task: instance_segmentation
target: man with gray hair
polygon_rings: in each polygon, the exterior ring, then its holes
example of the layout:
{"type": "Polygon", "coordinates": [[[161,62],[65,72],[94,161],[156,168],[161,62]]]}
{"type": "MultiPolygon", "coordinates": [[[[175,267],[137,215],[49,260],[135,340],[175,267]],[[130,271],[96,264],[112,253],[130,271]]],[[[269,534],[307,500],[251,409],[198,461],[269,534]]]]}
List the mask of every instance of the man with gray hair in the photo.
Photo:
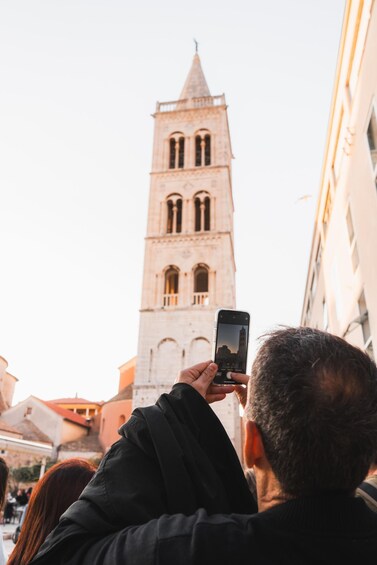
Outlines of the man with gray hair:
{"type": "MultiPolygon", "coordinates": [[[[137,517],[106,530],[105,505],[100,508],[96,496],[101,486],[89,489],[77,511],[69,510],[33,562],[37,564],[104,565],[202,564],[207,563],[225,564],[278,565],[373,563],[377,554],[377,517],[354,492],[365,477],[377,450],[377,367],[367,355],[338,337],[310,328],[289,328],[273,332],[264,339],[253,365],[246,404],[245,463],[255,471],[258,503],[258,513],[209,510],[205,501],[196,512],[168,513],[142,524],[137,517]],[[90,504],[91,518],[86,520],[83,503],[90,504]],[[97,511],[97,528],[92,518],[97,511]]],[[[181,434],[189,419],[202,418],[203,424],[193,431],[194,438],[190,446],[184,433],[179,457],[188,462],[197,443],[207,448],[216,472],[212,475],[226,479],[227,468],[216,464],[216,457],[230,448],[221,425],[203,399],[218,400],[233,389],[212,386],[217,366],[209,361],[184,371],[166,400],[174,409],[180,424],[176,423],[167,405],[159,405],[177,434],[181,434]],[[211,438],[217,449],[211,451],[211,438]]],[[[101,489],[110,490],[116,471],[125,473],[132,460],[130,456],[121,463],[119,456],[101,489]]],[[[237,473],[229,456],[229,490],[237,473]]],[[[203,473],[204,491],[212,487],[203,473]]],[[[157,472],[155,494],[162,489],[157,472]]],[[[233,374],[233,378],[244,384],[246,377],[233,374]]],[[[240,481],[234,492],[235,499],[243,487],[240,481]]],[[[148,500],[140,493],[139,504],[148,504],[148,500]]],[[[160,454],[155,450],[154,458],[160,459],[160,454]]]]}

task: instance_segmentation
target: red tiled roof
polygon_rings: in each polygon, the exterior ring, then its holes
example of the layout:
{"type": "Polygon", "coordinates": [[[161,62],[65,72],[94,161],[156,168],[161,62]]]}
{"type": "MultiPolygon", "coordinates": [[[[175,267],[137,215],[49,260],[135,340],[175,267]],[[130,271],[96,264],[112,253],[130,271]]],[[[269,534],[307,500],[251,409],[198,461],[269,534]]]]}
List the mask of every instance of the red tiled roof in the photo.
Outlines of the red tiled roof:
{"type": "Polygon", "coordinates": [[[65,419],[88,428],[90,427],[90,424],[81,416],[71,411],[61,407],[51,402],[41,400],[44,404],[61,416],[65,419]]]}
{"type": "Polygon", "coordinates": [[[16,427],[12,426],[6,422],[4,420],[0,419],[0,433],[3,432],[8,432],[14,434],[22,435],[22,434],[16,427]]]}
{"type": "Polygon", "coordinates": [[[71,398],[67,397],[68,398],[63,398],[55,399],[48,401],[48,402],[56,404],[95,404],[99,405],[103,404],[103,401],[98,401],[100,402],[95,401],[91,401],[83,398],[79,398],[75,397],[71,398]]]}

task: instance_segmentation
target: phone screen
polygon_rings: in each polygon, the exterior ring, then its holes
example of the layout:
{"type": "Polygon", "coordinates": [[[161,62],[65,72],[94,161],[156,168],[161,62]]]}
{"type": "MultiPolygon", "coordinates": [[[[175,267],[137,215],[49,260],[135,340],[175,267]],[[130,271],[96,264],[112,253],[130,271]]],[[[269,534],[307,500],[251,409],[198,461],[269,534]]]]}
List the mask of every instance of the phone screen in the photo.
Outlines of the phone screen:
{"type": "Polygon", "coordinates": [[[229,377],[230,372],[246,373],[248,343],[249,337],[249,329],[250,315],[246,312],[227,310],[219,310],[217,317],[215,352],[215,362],[219,368],[214,381],[215,383],[220,384],[226,383],[229,384],[233,382],[229,377]]]}

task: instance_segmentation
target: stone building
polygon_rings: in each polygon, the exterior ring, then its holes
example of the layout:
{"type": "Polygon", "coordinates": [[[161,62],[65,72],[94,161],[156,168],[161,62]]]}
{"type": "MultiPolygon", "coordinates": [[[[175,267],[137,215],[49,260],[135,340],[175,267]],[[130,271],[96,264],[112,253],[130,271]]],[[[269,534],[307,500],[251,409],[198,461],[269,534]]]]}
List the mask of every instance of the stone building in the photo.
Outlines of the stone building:
{"type": "Polygon", "coordinates": [[[29,466],[35,464],[43,464],[47,458],[52,456],[53,450],[52,442],[48,437],[29,421],[23,422],[18,425],[13,427],[3,420],[0,419],[0,456],[4,458],[10,467],[29,466]]]}
{"type": "Polygon", "coordinates": [[[26,426],[28,421],[49,439],[53,447],[52,457],[57,457],[59,445],[81,439],[89,434],[90,424],[81,416],[52,403],[44,401],[32,395],[4,412],[1,417],[4,421],[17,429],[21,426],[26,426]]]}
{"type": "Polygon", "coordinates": [[[1,415],[0,422],[0,456],[4,458],[10,467],[26,466],[39,463],[43,464],[47,457],[51,457],[53,452],[53,448],[51,439],[29,420],[24,418],[15,425],[11,425],[7,420],[5,414],[12,406],[15,385],[18,379],[7,371],[8,363],[5,358],[0,356],[0,411],[1,415]]]}
{"type": "MultiPolygon", "coordinates": [[[[151,405],[161,393],[169,391],[179,371],[183,368],[211,358],[214,317],[217,308],[235,308],[235,273],[233,223],[232,175],[231,170],[232,153],[225,95],[212,96],[203,73],[199,57],[196,52],[179,100],[157,103],[154,115],[155,125],[144,268],[137,361],[133,397],[133,407],[151,405]]],[[[236,449],[240,450],[240,420],[237,400],[232,395],[214,408],[223,422],[236,449]]]]}
{"type": "Polygon", "coordinates": [[[77,397],[71,397],[55,399],[48,401],[81,416],[87,420],[91,420],[101,412],[103,401],[98,402],[92,401],[83,398],[77,397]]]}
{"type": "Polygon", "coordinates": [[[136,356],[119,367],[120,374],[118,392],[115,396],[103,404],[102,408],[101,417],[99,439],[102,449],[106,452],[114,442],[119,439],[118,429],[129,419],[132,411],[133,386],[136,362],[136,356]]]}
{"type": "Polygon", "coordinates": [[[348,0],[346,4],[323,164],[302,316],[302,324],[320,328],[341,336],[350,342],[367,350],[371,357],[375,355],[377,332],[377,100],[377,4],[371,0],[348,0]]]}

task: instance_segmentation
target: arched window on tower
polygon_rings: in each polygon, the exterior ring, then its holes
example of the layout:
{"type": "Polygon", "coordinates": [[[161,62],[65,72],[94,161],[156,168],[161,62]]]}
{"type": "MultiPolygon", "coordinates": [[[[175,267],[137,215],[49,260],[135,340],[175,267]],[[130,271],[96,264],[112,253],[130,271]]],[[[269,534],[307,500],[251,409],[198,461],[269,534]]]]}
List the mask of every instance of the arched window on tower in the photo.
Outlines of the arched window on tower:
{"type": "Polygon", "coordinates": [[[195,211],[195,231],[200,231],[201,229],[201,202],[199,197],[196,197],[194,201],[195,211]]]}
{"type": "Polygon", "coordinates": [[[178,199],[176,203],[177,211],[176,230],[177,233],[181,233],[182,229],[182,199],[178,199]]]}
{"type": "Polygon", "coordinates": [[[195,268],[194,273],[194,282],[193,305],[209,305],[209,270],[207,266],[200,264],[195,268]]]}
{"type": "Polygon", "coordinates": [[[211,213],[210,210],[211,202],[208,193],[204,192],[197,194],[194,200],[195,222],[195,231],[210,231],[211,227],[210,217],[211,213]]]}
{"type": "Polygon", "coordinates": [[[205,231],[209,231],[210,229],[210,199],[207,195],[204,200],[204,229],[205,231]]]}
{"type": "Polygon", "coordinates": [[[163,301],[163,306],[176,306],[178,303],[179,274],[178,268],[171,266],[166,270],[165,275],[165,279],[163,301]]]}
{"type": "Polygon", "coordinates": [[[182,229],[182,196],[175,194],[170,196],[169,196],[166,202],[167,210],[167,215],[166,234],[181,233],[182,229]]]}
{"type": "Polygon", "coordinates": [[[205,149],[204,154],[204,162],[205,166],[209,166],[211,163],[211,139],[209,134],[206,134],[204,138],[205,149]]]}
{"type": "Polygon", "coordinates": [[[173,134],[172,134],[169,140],[169,169],[184,168],[184,146],[185,146],[183,133],[178,132],[173,134]]]}
{"type": "Polygon", "coordinates": [[[167,202],[167,233],[169,234],[173,232],[173,204],[172,200],[169,199],[167,202]]]}
{"type": "Polygon", "coordinates": [[[205,131],[199,131],[195,137],[195,166],[209,166],[211,163],[211,138],[210,134],[205,131]]]}
{"type": "Polygon", "coordinates": [[[184,166],[184,137],[180,137],[178,143],[179,144],[178,151],[178,168],[183,168],[184,166]]]}

